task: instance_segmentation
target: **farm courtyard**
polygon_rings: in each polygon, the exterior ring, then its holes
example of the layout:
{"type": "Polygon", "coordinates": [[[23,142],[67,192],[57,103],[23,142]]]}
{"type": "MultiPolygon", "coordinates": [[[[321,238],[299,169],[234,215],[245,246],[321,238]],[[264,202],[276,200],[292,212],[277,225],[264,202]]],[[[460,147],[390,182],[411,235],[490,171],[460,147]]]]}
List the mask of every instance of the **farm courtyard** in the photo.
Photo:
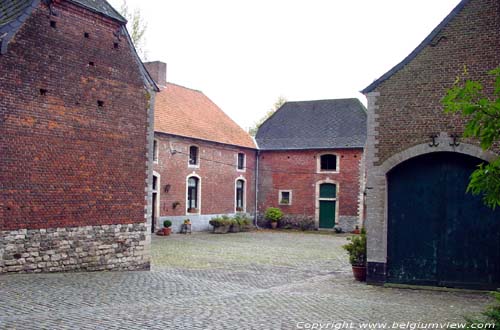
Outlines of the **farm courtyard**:
{"type": "Polygon", "coordinates": [[[376,287],[354,282],[345,252],[340,248],[346,241],[346,236],[322,233],[283,232],[260,231],[256,232],[221,235],[202,233],[187,235],[176,234],[169,237],[153,237],[152,243],[153,271],[79,273],[24,275],[8,275],[0,277],[0,329],[310,329],[322,325],[333,329],[342,327],[358,329],[365,322],[383,322],[390,328],[395,323],[463,322],[463,315],[480,312],[489,301],[488,295],[460,292],[442,292],[376,287]]]}

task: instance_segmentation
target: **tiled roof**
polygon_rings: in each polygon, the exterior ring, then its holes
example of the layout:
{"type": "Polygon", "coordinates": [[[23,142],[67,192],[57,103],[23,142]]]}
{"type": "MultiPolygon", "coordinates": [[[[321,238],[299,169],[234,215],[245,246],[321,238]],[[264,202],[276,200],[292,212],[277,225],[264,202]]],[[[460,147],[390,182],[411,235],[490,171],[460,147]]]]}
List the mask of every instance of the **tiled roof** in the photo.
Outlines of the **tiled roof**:
{"type": "Polygon", "coordinates": [[[167,86],[157,93],[155,99],[155,132],[159,132],[215,142],[226,144],[251,148],[256,148],[252,138],[214,103],[206,96],[202,92],[177,85],[167,82],[167,86]]]}
{"type": "Polygon", "coordinates": [[[128,21],[121,15],[105,0],[69,0],[76,4],[111,18],[119,21],[124,23],[128,21]]]}
{"type": "Polygon", "coordinates": [[[432,41],[442,30],[465,6],[470,0],[462,0],[442,22],[424,39],[420,45],[409,54],[406,58],[391,69],[360,92],[364,94],[374,91],[373,90],[377,87],[384,81],[388,79],[393,75],[400,70],[415,58],[423,49],[429,45],[432,41]]]}
{"type": "Polygon", "coordinates": [[[39,4],[40,0],[0,0],[0,54],[4,54],[7,50],[7,46],[9,42],[33,10],[39,4]]]}
{"type": "Polygon", "coordinates": [[[260,126],[256,135],[256,140],[259,148],[263,150],[323,149],[340,148],[363,148],[366,140],[366,109],[358,99],[337,99],[335,100],[327,100],[292,102],[287,102],[260,126]]]}

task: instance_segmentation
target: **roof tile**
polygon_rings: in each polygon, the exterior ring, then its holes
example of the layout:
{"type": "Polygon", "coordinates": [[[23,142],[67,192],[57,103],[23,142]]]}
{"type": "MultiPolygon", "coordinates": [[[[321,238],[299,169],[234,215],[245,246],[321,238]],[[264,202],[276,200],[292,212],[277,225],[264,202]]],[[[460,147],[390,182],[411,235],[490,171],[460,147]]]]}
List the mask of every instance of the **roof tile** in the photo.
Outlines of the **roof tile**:
{"type": "Polygon", "coordinates": [[[252,138],[214,103],[206,96],[202,92],[177,85],[168,82],[166,87],[156,94],[155,103],[155,131],[198,139],[239,146],[250,148],[256,148],[252,138]]]}
{"type": "Polygon", "coordinates": [[[260,149],[265,150],[321,149],[340,148],[363,148],[366,140],[366,109],[358,99],[338,99],[336,100],[327,100],[292,102],[287,102],[281,107],[267,120],[261,125],[256,135],[256,140],[260,149]]]}

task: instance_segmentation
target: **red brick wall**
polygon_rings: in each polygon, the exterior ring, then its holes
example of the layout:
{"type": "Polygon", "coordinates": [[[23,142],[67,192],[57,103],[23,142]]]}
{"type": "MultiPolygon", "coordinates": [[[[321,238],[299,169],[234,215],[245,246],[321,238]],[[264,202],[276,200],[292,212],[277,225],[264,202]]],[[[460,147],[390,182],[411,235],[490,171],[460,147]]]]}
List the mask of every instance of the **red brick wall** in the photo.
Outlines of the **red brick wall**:
{"type": "Polygon", "coordinates": [[[434,46],[428,45],[415,59],[374,90],[381,93],[377,100],[378,143],[374,146],[379,149],[376,155],[379,159],[375,165],[379,165],[392,155],[418,144],[430,142],[429,135],[443,132],[463,134],[464,119],[457,115],[444,115],[441,102],[446,90],[451,87],[456,77],[462,73],[465,65],[468,70],[470,79],[478,79],[492,81],[491,77],[487,77],[486,72],[500,65],[500,2],[496,0],[472,0],[464,8],[433,41],[434,46]]]}
{"type": "Polygon", "coordinates": [[[268,207],[280,207],[285,214],[292,215],[298,215],[315,216],[316,192],[316,183],[327,178],[338,182],[338,194],[339,216],[358,216],[358,201],[360,185],[360,163],[363,151],[359,149],[343,149],[341,150],[326,150],[316,151],[312,150],[298,151],[261,151],[259,163],[259,213],[263,214],[268,207]],[[331,152],[338,155],[339,167],[339,173],[317,173],[317,159],[319,154],[331,152]],[[279,205],[279,190],[292,190],[292,205],[279,205]]]}
{"type": "Polygon", "coordinates": [[[54,5],[58,17],[48,17],[48,10],[43,4],[33,12],[9,45],[8,52],[0,57],[0,181],[1,185],[0,208],[0,229],[40,228],[144,222],[148,97],[130,46],[123,36],[118,49],[114,49],[115,38],[112,33],[119,29],[118,23],[66,2],[54,5]],[[50,19],[58,22],[55,29],[49,25],[50,19]],[[47,89],[47,96],[40,95],[40,89],[47,89]],[[97,104],[98,100],[105,101],[101,109],[97,104]],[[89,32],[90,38],[84,38],[84,32],[89,32]],[[88,66],[91,60],[96,66],[88,66]]]}
{"type": "Polygon", "coordinates": [[[249,214],[254,212],[255,188],[254,174],[255,162],[255,150],[185,138],[156,133],[155,137],[158,142],[158,164],[154,164],[154,171],[160,174],[160,216],[177,216],[186,215],[186,184],[187,176],[193,172],[201,177],[201,207],[200,211],[202,215],[235,213],[235,180],[242,175],[246,180],[246,210],[249,214]],[[189,148],[192,144],[199,147],[199,168],[188,168],[189,148]],[[236,164],[236,155],[240,152],[245,152],[247,169],[243,172],[237,171],[236,164]],[[180,205],[173,209],[172,204],[179,201],[180,205]],[[165,192],[165,185],[170,185],[169,191],[165,192]],[[173,155],[171,150],[177,150],[173,155]]]}

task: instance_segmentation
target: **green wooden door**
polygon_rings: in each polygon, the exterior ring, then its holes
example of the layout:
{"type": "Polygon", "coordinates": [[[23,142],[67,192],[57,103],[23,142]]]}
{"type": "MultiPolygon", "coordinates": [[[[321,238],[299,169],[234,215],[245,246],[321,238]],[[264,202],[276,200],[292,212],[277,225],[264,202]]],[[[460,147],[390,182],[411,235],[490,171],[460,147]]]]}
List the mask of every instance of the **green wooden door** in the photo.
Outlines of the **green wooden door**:
{"type": "Polygon", "coordinates": [[[319,228],[332,229],[335,225],[336,203],[336,192],[337,188],[335,184],[325,183],[320,185],[319,208],[319,228]]]}
{"type": "Polygon", "coordinates": [[[328,229],[332,229],[335,225],[335,212],[336,202],[334,201],[330,201],[320,200],[320,205],[319,226],[321,228],[328,229]]]}
{"type": "Polygon", "coordinates": [[[388,244],[387,275],[389,282],[466,288],[495,289],[500,286],[500,216],[500,210],[493,211],[484,206],[480,197],[465,193],[470,175],[474,169],[482,161],[476,158],[456,153],[447,153],[443,152],[420,156],[403,163],[388,173],[388,244]]]}

